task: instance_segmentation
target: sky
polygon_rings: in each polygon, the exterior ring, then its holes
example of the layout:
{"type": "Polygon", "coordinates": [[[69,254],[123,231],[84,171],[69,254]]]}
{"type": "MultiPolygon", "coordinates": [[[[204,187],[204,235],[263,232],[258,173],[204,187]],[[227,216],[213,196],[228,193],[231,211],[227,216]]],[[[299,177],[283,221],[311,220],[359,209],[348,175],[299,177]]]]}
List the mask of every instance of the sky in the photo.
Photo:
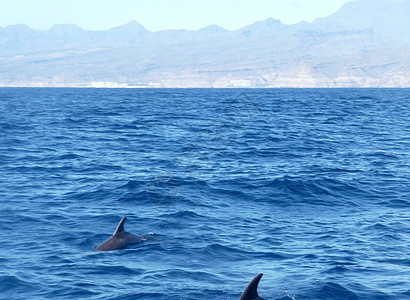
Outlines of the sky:
{"type": "Polygon", "coordinates": [[[0,0],[0,27],[18,24],[25,24],[34,29],[48,30],[53,24],[76,24],[84,29],[93,30],[104,30],[125,24],[133,20],[138,22],[150,31],[156,31],[168,29],[178,29],[197,30],[211,24],[216,24],[228,30],[234,30],[253,23],[270,18],[278,19],[285,24],[291,24],[306,21],[310,22],[319,17],[325,17],[337,11],[343,4],[353,0],[0,0]]]}

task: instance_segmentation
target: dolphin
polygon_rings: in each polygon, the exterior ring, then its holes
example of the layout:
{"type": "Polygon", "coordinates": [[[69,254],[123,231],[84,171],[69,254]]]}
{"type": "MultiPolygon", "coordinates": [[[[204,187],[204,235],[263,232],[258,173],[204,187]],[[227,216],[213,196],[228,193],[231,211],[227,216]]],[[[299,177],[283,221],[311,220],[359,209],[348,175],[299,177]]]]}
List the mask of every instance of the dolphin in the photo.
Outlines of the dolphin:
{"type": "Polygon", "coordinates": [[[255,277],[249,284],[241,296],[239,300],[265,300],[259,296],[257,291],[258,285],[263,275],[261,272],[260,274],[255,277]]]}
{"type": "Polygon", "coordinates": [[[107,240],[92,250],[95,251],[108,251],[122,249],[139,242],[145,241],[149,237],[145,236],[138,236],[128,232],[124,228],[124,224],[127,217],[123,217],[119,223],[112,237],[107,240]]]}

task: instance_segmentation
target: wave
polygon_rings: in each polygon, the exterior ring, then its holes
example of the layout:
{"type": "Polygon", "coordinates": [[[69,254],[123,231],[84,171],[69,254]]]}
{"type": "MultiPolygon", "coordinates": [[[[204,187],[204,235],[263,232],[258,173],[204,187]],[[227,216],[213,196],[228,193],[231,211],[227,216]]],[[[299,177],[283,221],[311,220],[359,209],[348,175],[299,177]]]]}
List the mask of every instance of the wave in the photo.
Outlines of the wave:
{"type": "Polygon", "coordinates": [[[6,293],[11,296],[13,295],[16,297],[25,293],[31,290],[35,290],[37,287],[37,283],[24,280],[20,277],[16,275],[0,275],[0,284],[2,292],[2,293],[6,293]]]}

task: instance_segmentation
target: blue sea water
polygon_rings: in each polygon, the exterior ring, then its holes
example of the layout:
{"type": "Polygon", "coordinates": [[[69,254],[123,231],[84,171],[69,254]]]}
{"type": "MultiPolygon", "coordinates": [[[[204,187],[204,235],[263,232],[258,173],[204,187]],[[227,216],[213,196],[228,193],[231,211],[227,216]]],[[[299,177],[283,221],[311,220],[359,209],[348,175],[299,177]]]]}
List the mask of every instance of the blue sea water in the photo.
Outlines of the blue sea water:
{"type": "Polygon", "coordinates": [[[0,93],[0,285],[0,299],[238,299],[249,281],[260,272],[265,273],[258,288],[260,295],[268,299],[410,299],[410,89],[51,89],[1,88],[0,93]],[[122,216],[127,216],[126,229],[135,234],[152,234],[152,238],[123,250],[108,252],[92,252],[93,248],[111,236],[122,216]]]}

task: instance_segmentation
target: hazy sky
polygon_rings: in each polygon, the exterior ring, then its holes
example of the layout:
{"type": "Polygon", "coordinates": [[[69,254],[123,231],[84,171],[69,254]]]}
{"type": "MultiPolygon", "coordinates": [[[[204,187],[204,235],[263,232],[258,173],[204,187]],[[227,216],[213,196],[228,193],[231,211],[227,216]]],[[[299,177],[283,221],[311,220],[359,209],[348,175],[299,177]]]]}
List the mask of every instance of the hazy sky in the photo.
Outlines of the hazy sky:
{"type": "Polygon", "coordinates": [[[353,0],[0,0],[0,27],[16,24],[25,24],[35,29],[48,29],[54,24],[75,24],[85,29],[98,30],[104,30],[127,23],[132,20],[136,20],[149,30],[154,31],[166,29],[181,29],[196,30],[211,24],[216,24],[230,30],[236,29],[270,17],[281,20],[285,24],[296,23],[303,20],[311,21],[318,17],[327,16],[336,11],[345,3],[353,0]]]}

